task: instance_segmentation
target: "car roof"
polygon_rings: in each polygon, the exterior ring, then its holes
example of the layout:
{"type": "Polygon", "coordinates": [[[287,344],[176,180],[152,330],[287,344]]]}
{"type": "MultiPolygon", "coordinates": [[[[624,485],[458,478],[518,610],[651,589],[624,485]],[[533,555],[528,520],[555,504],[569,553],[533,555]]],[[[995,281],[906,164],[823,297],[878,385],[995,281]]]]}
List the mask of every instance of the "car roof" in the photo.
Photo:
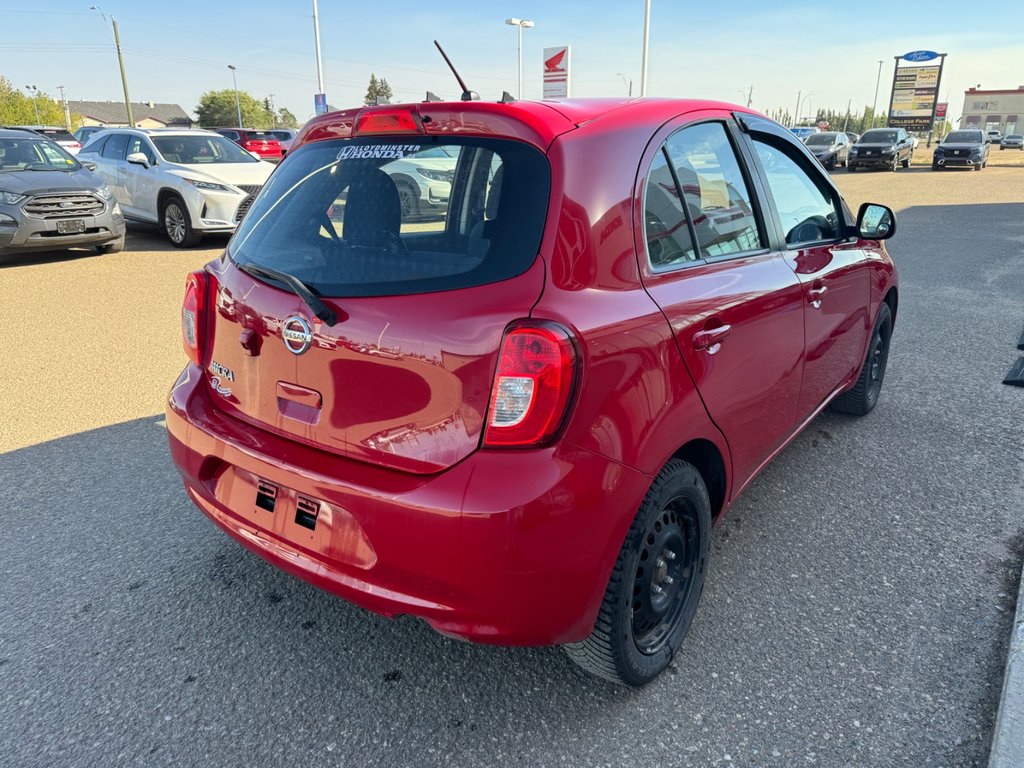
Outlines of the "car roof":
{"type": "Polygon", "coordinates": [[[123,132],[135,135],[158,136],[202,136],[219,137],[220,135],[216,131],[204,129],[185,129],[161,128],[151,129],[108,127],[106,130],[123,132]]]}
{"type": "Polygon", "coordinates": [[[0,128],[0,138],[10,139],[17,138],[30,138],[38,140],[47,140],[43,137],[30,129],[17,126],[4,126],[0,128]]]}

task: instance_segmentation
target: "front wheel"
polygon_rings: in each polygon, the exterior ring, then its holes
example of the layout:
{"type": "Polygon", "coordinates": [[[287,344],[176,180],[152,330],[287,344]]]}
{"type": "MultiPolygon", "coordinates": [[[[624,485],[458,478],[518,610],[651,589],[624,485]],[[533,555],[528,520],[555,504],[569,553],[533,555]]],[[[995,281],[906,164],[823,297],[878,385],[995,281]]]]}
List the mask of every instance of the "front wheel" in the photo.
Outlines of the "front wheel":
{"type": "Polygon", "coordinates": [[[908,169],[910,166],[912,159],[912,154],[906,158],[906,159],[901,162],[902,166],[904,169],[908,169]]]}
{"type": "Polygon", "coordinates": [[[201,234],[193,229],[187,207],[182,199],[176,195],[165,199],[161,211],[160,220],[166,235],[174,246],[182,248],[195,246],[201,241],[201,234]]]}
{"type": "Polygon", "coordinates": [[[853,388],[836,398],[830,406],[836,411],[853,415],[862,416],[870,412],[877,404],[887,365],[893,324],[891,310],[888,304],[883,301],[879,309],[867,354],[857,381],[853,388]]]}
{"type": "Polygon", "coordinates": [[[402,220],[404,221],[416,216],[419,212],[419,191],[410,184],[406,182],[398,182],[397,187],[401,209],[402,220]]]}
{"type": "Polygon", "coordinates": [[[622,685],[639,687],[653,680],[670,664],[690,626],[702,593],[710,550],[711,509],[708,493],[702,477],[694,466],[680,459],[671,459],[654,480],[638,510],[617,558],[591,635],[582,642],[566,645],[565,650],[573,661],[590,673],[622,685]]]}
{"type": "Polygon", "coordinates": [[[848,172],[852,173],[855,172],[857,166],[851,163],[848,163],[847,168],[848,172]]]}
{"type": "Polygon", "coordinates": [[[894,155],[891,167],[891,172],[896,172],[900,164],[898,157],[898,155],[894,155]]]}
{"type": "Polygon", "coordinates": [[[120,238],[114,241],[95,246],[95,250],[100,254],[118,253],[122,251],[124,247],[126,238],[123,234],[120,238]]]}

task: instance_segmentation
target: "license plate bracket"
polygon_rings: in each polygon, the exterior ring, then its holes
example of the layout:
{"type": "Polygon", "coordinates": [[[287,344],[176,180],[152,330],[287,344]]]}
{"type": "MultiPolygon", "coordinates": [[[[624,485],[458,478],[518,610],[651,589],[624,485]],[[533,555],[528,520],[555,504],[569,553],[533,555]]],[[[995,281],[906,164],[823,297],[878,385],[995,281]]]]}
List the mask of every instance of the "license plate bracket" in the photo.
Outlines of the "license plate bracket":
{"type": "Polygon", "coordinates": [[[60,234],[74,234],[83,233],[85,230],[85,222],[81,219],[72,219],[68,220],[61,220],[57,222],[57,232],[60,234]]]}

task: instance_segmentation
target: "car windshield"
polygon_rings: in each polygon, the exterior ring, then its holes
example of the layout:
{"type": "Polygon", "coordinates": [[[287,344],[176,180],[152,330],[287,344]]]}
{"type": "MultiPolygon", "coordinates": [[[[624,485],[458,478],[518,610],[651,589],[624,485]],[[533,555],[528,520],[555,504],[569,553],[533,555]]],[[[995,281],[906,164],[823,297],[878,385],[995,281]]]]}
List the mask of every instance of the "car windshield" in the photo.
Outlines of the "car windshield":
{"type": "Polygon", "coordinates": [[[256,163],[260,161],[234,143],[223,137],[206,135],[194,136],[174,135],[176,136],[153,136],[153,142],[161,156],[170,163],[188,164],[256,163]]]}
{"type": "Polygon", "coordinates": [[[1010,134],[1004,138],[1014,140],[1020,140],[1024,139],[1024,135],[1020,134],[1010,134]]]}
{"type": "Polygon", "coordinates": [[[0,139],[0,172],[8,172],[28,170],[49,171],[75,171],[81,167],[75,159],[58,145],[50,141],[41,139],[18,139],[0,139]]]}
{"type": "Polygon", "coordinates": [[[836,134],[826,133],[811,134],[806,140],[806,144],[809,146],[830,146],[836,141],[836,134]]]}
{"type": "Polygon", "coordinates": [[[943,141],[943,143],[978,143],[982,141],[981,136],[979,131],[952,131],[943,141]]]}
{"type": "Polygon", "coordinates": [[[536,259],[545,223],[551,174],[545,155],[525,143],[507,140],[457,137],[417,138],[382,137],[316,141],[301,146],[272,174],[228,245],[228,253],[238,265],[264,267],[293,275],[322,295],[340,297],[416,294],[477,286],[508,279],[525,271],[536,259]],[[439,147],[444,149],[440,157],[423,157],[439,147]]]}
{"type": "Polygon", "coordinates": [[[896,143],[897,139],[897,132],[890,130],[869,130],[860,138],[860,143],[896,143]]]}

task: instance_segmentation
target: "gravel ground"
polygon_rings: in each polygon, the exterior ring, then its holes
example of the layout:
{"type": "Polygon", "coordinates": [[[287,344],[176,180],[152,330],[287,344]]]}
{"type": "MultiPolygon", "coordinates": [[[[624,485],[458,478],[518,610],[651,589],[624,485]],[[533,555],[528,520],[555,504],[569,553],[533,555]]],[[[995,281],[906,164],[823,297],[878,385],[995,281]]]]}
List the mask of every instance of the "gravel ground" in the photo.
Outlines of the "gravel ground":
{"type": "Polygon", "coordinates": [[[168,457],[160,416],[164,394],[182,364],[178,311],[184,276],[217,252],[170,250],[144,231],[133,232],[128,253],[101,257],[23,258],[0,270],[0,322],[20,343],[5,345],[0,403],[0,501],[9,522],[0,546],[5,578],[0,583],[0,764],[22,767],[234,765],[429,766],[983,766],[988,749],[1024,543],[1024,463],[1019,438],[1024,391],[1001,385],[1024,321],[1024,169],[990,168],[982,172],[835,173],[852,206],[870,198],[899,210],[899,232],[890,245],[904,282],[888,375],[879,408],[861,421],[828,413],[819,418],[755,481],[713,535],[713,556],[704,599],[690,634],[669,673],[641,691],[622,690],[585,677],[555,649],[499,649],[448,641],[413,619],[382,620],[289,577],[227,540],[188,503],[168,457]],[[41,343],[31,340],[33,324],[48,329],[41,343]]]}

